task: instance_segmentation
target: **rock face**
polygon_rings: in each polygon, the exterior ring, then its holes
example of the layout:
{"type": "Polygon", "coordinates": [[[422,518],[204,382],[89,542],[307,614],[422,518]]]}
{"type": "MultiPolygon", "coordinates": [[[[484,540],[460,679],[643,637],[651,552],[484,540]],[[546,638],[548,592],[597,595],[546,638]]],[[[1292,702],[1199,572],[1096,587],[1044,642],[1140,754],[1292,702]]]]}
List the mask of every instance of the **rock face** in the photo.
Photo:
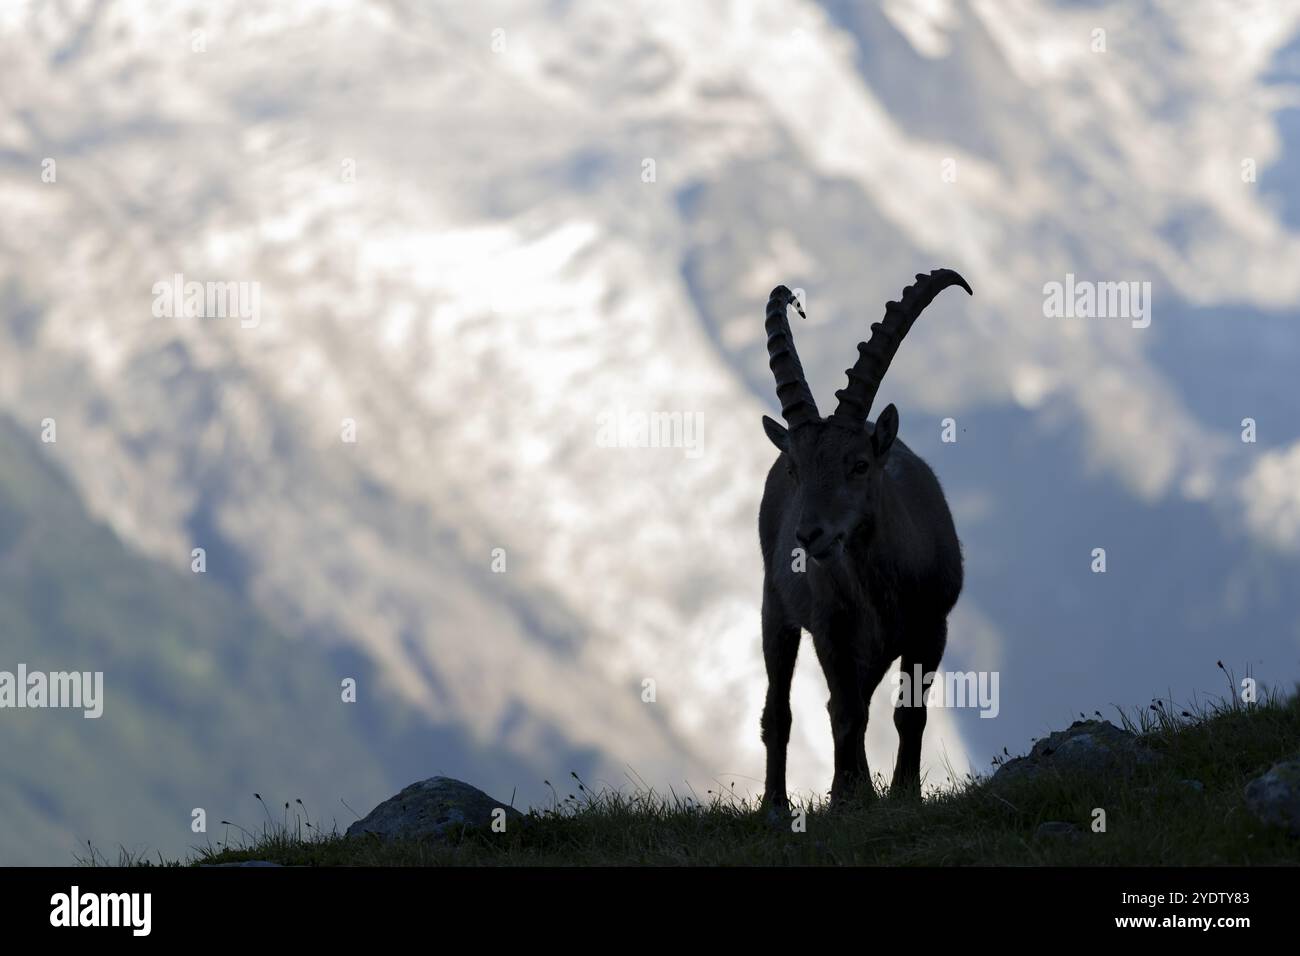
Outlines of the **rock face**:
{"type": "Polygon", "coordinates": [[[1265,824],[1284,828],[1294,835],[1300,836],[1300,757],[1275,764],[1268,772],[1252,781],[1245,787],[1245,799],[1247,807],[1255,817],[1265,824]]]}
{"type": "Polygon", "coordinates": [[[1029,755],[1011,760],[1001,766],[992,778],[991,784],[1002,785],[1036,779],[1045,772],[1098,775],[1112,773],[1131,774],[1135,769],[1157,763],[1163,756],[1141,744],[1137,736],[1106,721],[1090,720],[1074,722],[1067,730],[1057,732],[1035,743],[1029,755]]]}
{"type": "Polygon", "coordinates": [[[452,826],[485,827],[492,825],[496,809],[504,810],[508,821],[519,821],[523,815],[469,784],[451,778],[436,776],[413,784],[377,806],[365,817],[349,826],[346,833],[349,837],[374,834],[387,839],[422,839],[441,838],[452,826]]]}

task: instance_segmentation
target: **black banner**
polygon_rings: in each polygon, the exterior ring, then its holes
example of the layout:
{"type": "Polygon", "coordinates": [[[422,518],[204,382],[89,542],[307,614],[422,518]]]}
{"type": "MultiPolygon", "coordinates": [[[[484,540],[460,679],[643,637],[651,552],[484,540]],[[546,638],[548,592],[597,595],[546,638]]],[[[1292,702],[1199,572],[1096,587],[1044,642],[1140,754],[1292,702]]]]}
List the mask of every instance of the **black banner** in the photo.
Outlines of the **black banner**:
{"type": "Polygon", "coordinates": [[[395,934],[443,933],[452,925],[489,934],[493,941],[517,931],[522,940],[559,932],[580,941],[595,932],[659,934],[679,929],[729,942],[767,942],[778,929],[819,939],[834,924],[860,926],[870,939],[953,933],[1003,929],[1052,931],[1068,938],[1106,934],[1184,938],[1191,933],[1230,941],[1237,932],[1278,931],[1293,924],[1293,871],[1285,868],[1155,869],[669,869],[317,869],[228,867],[153,869],[0,869],[0,913],[8,940],[76,932],[81,940],[202,942],[214,931],[264,942],[372,940],[395,934]]]}

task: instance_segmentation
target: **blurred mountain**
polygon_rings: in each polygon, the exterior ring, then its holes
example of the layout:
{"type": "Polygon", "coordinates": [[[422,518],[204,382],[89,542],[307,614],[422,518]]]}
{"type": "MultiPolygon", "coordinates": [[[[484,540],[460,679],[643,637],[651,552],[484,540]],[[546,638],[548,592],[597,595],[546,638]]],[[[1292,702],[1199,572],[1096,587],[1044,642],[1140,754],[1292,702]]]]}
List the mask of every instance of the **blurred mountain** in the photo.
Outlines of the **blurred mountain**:
{"type": "Polygon", "coordinates": [[[529,762],[470,739],[457,724],[439,725],[392,704],[371,660],[345,648],[288,636],[274,627],[213,576],[175,570],[134,554],[115,534],[89,517],[55,461],[7,418],[0,418],[0,601],[5,610],[5,669],[102,671],[103,714],[88,720],[80,710],[4,710],[6,770],[0,781],[0,813],[7,823],[0,838],[0,864],[68,864],[88,840],[112,861],[120,842],[138,853],[143,847],[169,854],[239,834],[218,824],[225,818],[256,832],[265,818],[253,795],[259,791],[279,818],[282,804],[300,799],[315,825],[345,827],[395,786],[430,767],[460,767],[477,776],[533,778],[564,758],[589,775],[594,761],[565,740],[559,728],[538,727],[539,746],[529,762]],[[190,831],[193,808],[207,811],[207,834],[190,831]],[[342,702],[342,679],[358,681],[356,703],[342,702]]]}
{"type": "MultiPolygon", "coordinates": [[[[86,670],[100,641],[112,709],[98,723],[60,714],[0,718],[0,745],[43,772],[0,784],[0,799],[43,824],[0,834],[0,857],[56,859],[82,839],[183,842],[196,779],[236,807],[254,789],[368,807],[407,782],[441,771],[527,803],[550,798],[540,780],[573,770],[619,783],[628,765],[654,784],[752,785],[760,777],[757,500],[772,453],[757,422],[773,405],[761,330],[763,300],[777,282],[805,289],[810,319],[795,331],[816,392],[827,403],[870,324],[919,269],[959,268],[977,295],[937,301],[908,339],[879,398],[900,403],[904,439],[934,465],[953,502],[970,575],[953,623],[947,667],[1001,671],[1001,715],[942,710],[931,721],[924,760],[934,784],[1078,712],[1160,691],[1213,690],[1219,656],[1288,684],[1300,663],[1300,621],[1286,587],[1300,569],[1300,437],[1293,381],[1300,253],[1293,215],[1298,5],[1256,4],[1248,17],[1220,4],[705,4],[317,3],[99,3],[7,6],[1,14],[0,410],[11,416],[13,524],[43,519],[56,489],[78,535],[105,542],[137,584],[127,617],[111,614],[108,568],[25,538],[51,587],[77,596],[102,625],[72,633],[49,604],[31,609],[27,642],[86,670]],[[1043,285],[1066,276],[1153,283],[1153,321],[1043,318],[1043,285]],[[153,286],[174,277],[259,284],[259,321],[155,316],[153,286]],[[601,421],[654,410],[700,416],[700,449],[604,447],[601,421]],[[201,659],[203,647],[228,647],[179,694],[152,698],[144,660],[201,659]],[[80,763],[98,734],[113,737],[94,759],[143,753],[134,782],[97,786],[80,763]],[[362,721],[337,702],[339,679],[360,674],[362,721]],[[249,738],[206,721],[218,705],[265,732],[249,738]],[[146,742],[166,730],[192,749],[165,763],[146,742]],[[71,796],[83,790],[135,817],[105,818],[71,796]],[[57,735],[68,739],[66,764],[40,763],[57,735]],[[57,445],[34,443],[44,418],[58,422],[57,445]],[[208,575],[189,573],[191,548],[207,549],[208,575]],[[1108,574],[1089,573],[1092,548],[1108,548],[1108,574]],[[1258,444],[1239,441],[1243,417],[1259,422],[1258,444]],[[180,740],[203,726],[212,755],[180,740]],[[960,425],[955,445],[938,440],[946,417],[960,425]]],[[[791,784],[820,789],[830,780],[824,681],[806,653],[796,678],[791,784]]],[[[882,690],[868,740],[873,767],[890,762],[895,740],[882,690]]]]}

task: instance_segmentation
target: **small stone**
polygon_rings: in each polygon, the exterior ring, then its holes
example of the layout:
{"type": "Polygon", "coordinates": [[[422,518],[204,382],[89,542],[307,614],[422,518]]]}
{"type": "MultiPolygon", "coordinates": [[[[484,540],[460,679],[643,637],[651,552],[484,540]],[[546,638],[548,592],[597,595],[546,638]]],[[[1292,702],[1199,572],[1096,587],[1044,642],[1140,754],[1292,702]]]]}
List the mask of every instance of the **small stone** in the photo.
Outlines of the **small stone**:
{"type": "Polygon", "coordinates": [[[1038,840],[1056,839],[1077,840],[1081,835],[1079,828],[1073,823],[1062,821],[1048,821],[1040,824],[1035,831],[1034,838],[1038,840]]]}
{"type": "Polygon", "coordinates": [[[281,867],[283,864],[261,860],[234,862],[214,864],[200,864],[200,868],[250,867],[281,867]]]}

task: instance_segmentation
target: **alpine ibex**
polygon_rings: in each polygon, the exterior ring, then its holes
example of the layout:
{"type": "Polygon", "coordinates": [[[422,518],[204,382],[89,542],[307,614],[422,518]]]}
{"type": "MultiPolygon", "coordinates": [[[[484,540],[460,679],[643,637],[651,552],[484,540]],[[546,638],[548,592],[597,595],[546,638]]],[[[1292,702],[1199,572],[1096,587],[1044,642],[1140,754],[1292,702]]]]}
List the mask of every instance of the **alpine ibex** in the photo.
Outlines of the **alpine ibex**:
{"type": "MultiPolygon", "coordinates": [[[[947,617],[963,587],[962,554],[950,512],[935,473],[897,438],[898,410],[890,403],[873,424],[866,420],[879,385],[900,343],[920,313],[945,288],[957,284],[971,294],[970,286],[955,271],[940,269],[917,279],[871,328],[870,341],[858,344],[859,354],[832,415],[821,418],[794,346],[787,316],[789,303],[804,312],[785,285],[772,290],[766,312],[767,349],[786,428],[764,415],[764,429],[781,454],[768,473],[759,516],[759,533],[765,568],[762,614],[763,648],[769,685],[761,724],[766,753],[765,801],[774,808],[788,809],[785,767],[791,720],[789,693],[801,632],[808,629],[829,687],[829,710],[834,742],[833,805],[860,792],[873,796],[864,743],[870,698],[894,660],[901,656],[904,674],[936,672],[946,643],[947,617]]],[[[893,716],[900,744],[890,792],[920,794],[920,748],[927,715],[923,706],[899,706],[893,716]]]]}

